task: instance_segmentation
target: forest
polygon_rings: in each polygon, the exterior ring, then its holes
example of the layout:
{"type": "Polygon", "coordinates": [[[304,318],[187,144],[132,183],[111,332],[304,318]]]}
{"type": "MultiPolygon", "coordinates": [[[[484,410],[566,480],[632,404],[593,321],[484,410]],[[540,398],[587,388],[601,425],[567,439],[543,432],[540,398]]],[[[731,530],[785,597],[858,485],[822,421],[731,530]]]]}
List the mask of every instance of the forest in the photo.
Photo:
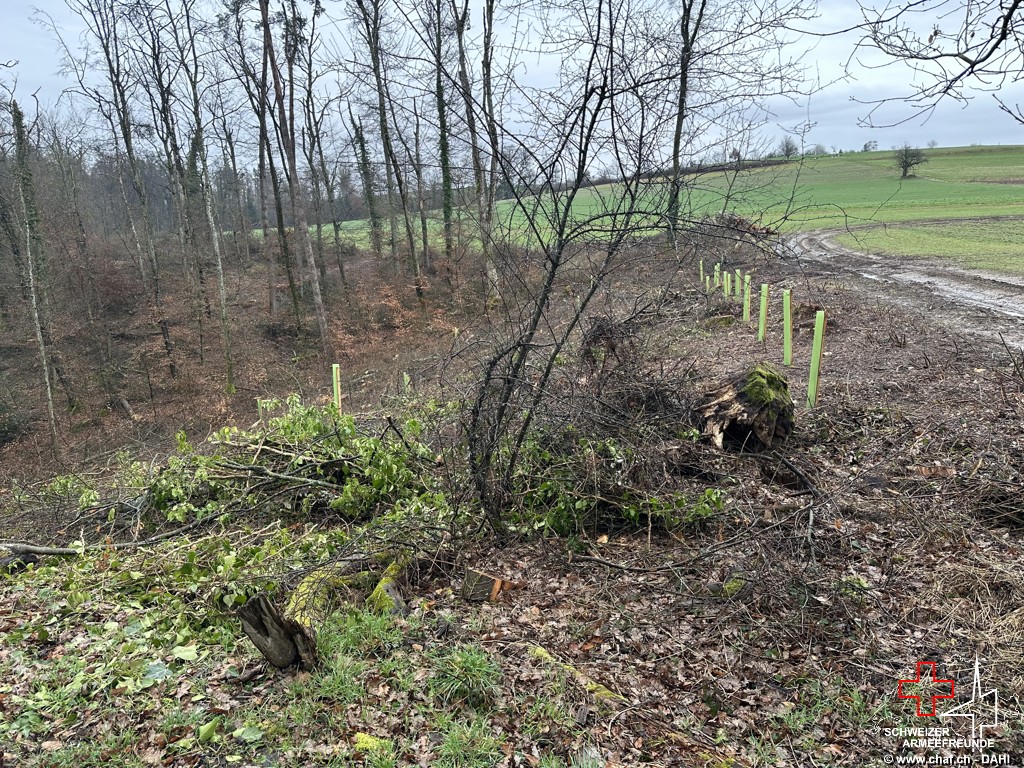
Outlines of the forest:
{"type": "Polygon", "coordinates": [[[567,251],[596,243],[607,252],[595,276],[610,270],[624,249],[657,228],[673,232],[692,219],[693,166],[755,154],[759,98],[798,90],[801,69],[778,55],[785,25],[809,10],[799,3],[768,3],[755,12],[728,5],[712,15],[703,3],[688,3],[679,19],[657,14],[649,3],[502,7],[494,1],[479,9],[451,0],[410,5],[358,0],[341,6],[287,2],[138,2],[75,0],[67,4],[84,33],[73,40],[52,21],[69,87],[60,104],[46,112],[16,88],[16,72],[7,71],[2,134],[2,306],[5,369],[1,395],[5,443],[44,424],[56,454],[74,429],[106,408],[131,421],[150,420],[171,393],[189,386],[260,395],[239,344],[263,333],[313,339],[326,366],[385,291],[425,314],[456,299],[461,310],[519,312],[522,297],[508,299],[521,281],[519,259],[539,258],[553,276],[572,258],[567,251]],[[576,197],[600,179],[616,179],[579,206],[576,197]]]}

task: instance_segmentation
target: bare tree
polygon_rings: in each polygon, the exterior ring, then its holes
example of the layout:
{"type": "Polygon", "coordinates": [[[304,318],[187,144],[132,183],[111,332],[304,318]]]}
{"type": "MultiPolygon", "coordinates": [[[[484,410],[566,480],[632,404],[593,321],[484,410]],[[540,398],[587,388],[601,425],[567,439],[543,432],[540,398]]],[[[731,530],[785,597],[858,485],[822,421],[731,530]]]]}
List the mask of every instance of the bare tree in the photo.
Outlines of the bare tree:
{"type": "Polygon", "coordinates": [[[131,185],[139,206],[130,205],[119,163],[118,169],[121,194],[138,258],[140,273],[150,289],[154,311],[168,361],[168,369],[172,379],[177,372],[169,320],[164,316],[159,263],[149,202],[149,192],[143,178],[142,163],[136,150],[137,121],[133,111],[132,94],[137,84],[137,75],[131,71],[128,50],[124,40],[126,19],[118,0],[66,0],[69,9],[82,20],[86,32],[83,38],[100,47],[99,65],[106,87],[105,91],[87,82],[87,71],[91,64],[89,56],[76,57],[70,47],[62,41],[67,64],[76,77],[79,93],[91,100],[110,128],[115,148],[114,156],[126,164],[131,185]],[[141,232],[137,222],[141,222],[141,232]]]}
{"type": "Polygon", "coordinates": [[[491,33],[496,3],[492,0],[485,3],[485,43],[480,55],[482,63],[484,96],[478,101],[470,76],[467,31],[469,23],[469,0],[450,0],[458,61],[458,91],[462,96],[474,183],[473,204],[476,210],[480,245],[484,265],[485,301],[496,299],[499,279],[493,253],[492,224],[495,189],[494,171],[497,166],[496,141],[497,135],[493,93],[493,37],[491,33]],[[485,164],[478,128],[479,121],[477,117],[480,106],[490,104],[489,108],[484,111],[491,161],[489,165],[485,164]]]}
{"type": "Polygon", "coordinates": [[[427,38],[427,47],[433,57],[434,77],[434,100],[437,116],[438,154],[441,176],[442,212],[444,251],[445,258],[451,261],[454,253],[453,217],[454,213],[454,189],[451,158],[447,96],[447,66],[445,45],[446,39],[445,31],[451,26],[446,17],[447,7],[443,0],[433,0],[423,6],[423,18],[429,31],[427,38]]]}
{"type": "Polygon", "coordinates": [[[384,68],[385,3],[381,0],[352,0],[351,12],[356,21],[361,39],[370,59],[370,73],[372,80],[381,145],[384,161],[391,254],[394,264],[398,265],[398,228],[396,215],[397,201],[396,177],[399,173],[392,138],[392,132],[387,104],[388,94],[384,68]]]}
{"type": "MultiPolygon", "coordinates": [[[[396,105],[399,100],[396,93],[398,89],[389,85],[387,78],[384,79],[387,90],[386,104],[390,121],[389,134],[394,140],[389,140],[388,146],[394,173],[395,183],[401,204],[410,272],[413,276],[416,297],[422,303],[424,296],[420,259],[416,248],[412,217],[411,191],[408,180],[403,172],[404,163],[400,163],[395,144],[400,144],[410,164],[415,164],[415,157],[400,127],[396,105]]],[[[415,113],[415,102],[412,109],[415,113]]]]}
{"type": "Polygon", "coordinates": [[[178,4],[180,12],[176,19],[170,0],[165,0],[164,8],[170,20],[176,56],[187,87],[187,94],[185,98],[192,136],[192,155],[191,164],[197,165],[199,188],[217,275],[219,316],[224,354],[226,386],[229,393],[235,393],[235,384],[231,336],[228,320],[227,295],[222,251],[221,232],[214,210],[214,196],[209,165],[206,135],[206,122],[200,89],[206,73],[196,43],[199,32],[194,14],[195,0],[178,4]]]}
{"type": "MultiPolygon", "coordinates": [[[[299,251],[304,253],[309,268],[308,273],[311,285],[315,312],[320,333],[322,348],[329,359],[333,357],[333,344],[322,296],[319,275],[309,235],[308,223],[303,205],[299,201],[300,184],[295,124],[295,65],[302,34],[302,21],[294,0],[290,0],[284,19],[284,44],[286,72],[280,67],[274,44],[269,9],[269,0],[259,0],[260,14],[264,48],[267,58],[278,115],[278,139],[281,145],[288,177],[293,220],[299,251]],[[288,95],[285,94],[285,74],[288,75],[288,95]]],[[[314,13],[318,12],[318,4],[314,9],[314,13]]]]}
{"type": "Polygon", "coordinates": [[[908,143],[906,143],[901,146],[894,148],[893,160],[894,164],[901,172],[901,178],[907,178],[912,170],[918,166],[928,161],[928,157],[922,149],[913,146],[908,143]]]}
{"type": "Polygon", "coordinates": [[[245,34],[251,23],[245,15],[247,0],[231,0],[220,20],[222,32],[229,42],[225,49],[225,63],[236,74],[236,81],[243,90],[250,108],[257,119],[258,164],[257,171],[259,194],[261,199],[260,210],[264,247],[267,254],[269,311],[272,317],[277,313],[276,281],[278,273],[269,242],[270,223],[269,207],[272,199],[276,225],[275,230],[281,263],[285,271],[296,328],[301,329],[303,325],[300,304],[299,288],[294,271],[285,225],[283,195],[274,153],[275,143],[270,139],[274,124],[270,80],[270,51],[264,43],[262,34],[257,53],[260,63],[258,69],[250,50],[251,44],[245,34]]]}
{"type": "MultiPolygon", "coordinates": [[[[223,349],[227,390],[232,393],[235,388],[231,336],[228,321],[227,298],[220,227],[216,219],[207,145],[207,116],[201,91],[205,90],[210,53],[199,49],[200,41],[209,40],[205,22],[198,17],[197,0],[173,4],[165,0],[161,5],[135,5],[126,14],[137,31],[129,45],[137,60],[151,108],[166,158],[168,175],[173,179],[179,224],[179,245],[184,263],[194,262],[204,309],[208,310],[204,276],[203,249],[198,248],[196,219],[206,221],[205,242],[213,253],[218,289],[218,313],[223,349]],[[187,152],[183,146],[182,131],[187,137],[187,152]]],[[[202,341],[201,311],[199,312],[200,336],[202,341]]]]}
{"type": "MultiPolygon", "coordinates": [[[[29,144],[23,114],[16,100],[11,99],[9,106],[14,136],[15,164],[15,185],[21,222],[24,272],[23,279],[30,306],[30,314],[38,348],[52,448],[57,448],[57,426],[50,370],[51,365],[44,317],[45,295],[45,255],[43,250],[33,174],[29,164],[29,144]]],[[[10,212],[10,206],[2,205],[5,211],[10,212]]]]}
{"type": "Polygon", "coordinates": [[[782,156],[787,160],[791,159],[799,154],[800,150],[799,146],[792,136],[786,135],[780,142],[778,148],[778,154],[782,156]]]}
{"type": "MultiPolygon", "coordinates": [[[[636,246],[664,227],[666,210],[675,212],[669,228],[692,214],[683,208],[682,187],[686,156],[708,151],[694,139],[712,131],[695,131],[701,119],[712,125],[727,154],[735,149],[733,165],[745,154],[750,126],[738,117],[748,107],[758,75],[745,69],[703,69],[727,49],[689,59],[689,72],[681,79],[674,35],[671,45],[657,13],[643,0],[599,0],[593,5],[544,3],[528,21],[543,34],[533,54],[558,58],[559,82],[536,88],[512,80],[505,120],[495,119],[498,175],[511,195],[510,208],[496,223],[512,240],[531,244],[523,259],[541,270],[533,280],[511,250],[500,271],[503,322],[491,354],[480,362],[479,382],[466,424],[471,477],[490,524],[500,530],[505,506],[514,498],[518,462],[559,378],[558,361],[579,330],[594,299],[606,294],[609,276],[624,266],[636,246]],[[678,156],[678,186],[670,183],[667,209],[664,180],[650,170],[672,164],[678,156]],[[680,87],[686,89],[687,116],[675,147],[680,87]],[[561,300],[571,273],[572,301],[561,300]],[[605,185],[594,185],[596,178],[615,180],[605,185]],[[671,153],[664,165],[666,145],[671,153]]],[[[690,29],[695,46],[708,17],[690,29]]],[[[768,51],[760,42],[752,40],[750,53],[768,51]]]]}
{"type": "Polygon", "coordinates": [[[356,154],[356,160],[361,182],[370,231],[371,246],[375,254],[380,258],[383,253],[383,236],[382,225],[376,198],[374,167],[371,161],[366,139],[361,120],[357,118],[349,107],[350,139],[356,154]]]}
{"type": "MultiPolygon", "coordinates": [[[[671,27],[663,30],[656,25],[638,31],[665,63],[659,69],[659,75],[671,82],[672,120],[671,151],[667,162],[668,178],[666,217],[671,242],[676,242],[676,233],[686,223],[681,216],[689,169],[697,152],[706,149],[699,137],[710,128],[729,120],[727,112],[749,120],[748,113],[757,109],[757,101],[769,95],[794,95],[801,77],[798,61],[782,55],[784,37],[790,23],[809,14],[812,5],[804,0],[771,0],[753,5],[727,1],[683,0],[671,27]]],[[[731,147],[723,147],[726,162],[731,147]]],[[[633,13],[643,13],[647,9],[635,8],[633,13]]]]}
{"type": "Polygon", "coordinates": [[[323,217],[326,211],[331,220],[333,236],[333,248],[342,286],[346,285],[345,271],[340,246],[340,225],[334,212],[337,198],[337,176],[328,163],[325,147],[328,119],[340,98],[337,94],[326,95],[318,93],[317,84],[328,72],[318,66],[318,54],[322,43],[317,24],[318,14],[314,13],[309,21],[310,28],[303,41],[298,53],[303,77],[303,84],[300,96],[304,121],[302,136],[302,145],[312,185],[318,259],[322,276],[326,279],[326,260],[324,249],[323,217]]]}
{"type": "Polygon", "coordinates": [[[680,209],[683,187],[685,127],[688,121],[692,98],[691,79],[693,75],[697,43],[704,30],[705,13],[708,4],[707,0],[684,0],[679,18],[679,33],[678,37],[679,51],[676,98],[676,114],[672,137],[671,170],[667,217],[673,242],[680,223],[680,209]]]}

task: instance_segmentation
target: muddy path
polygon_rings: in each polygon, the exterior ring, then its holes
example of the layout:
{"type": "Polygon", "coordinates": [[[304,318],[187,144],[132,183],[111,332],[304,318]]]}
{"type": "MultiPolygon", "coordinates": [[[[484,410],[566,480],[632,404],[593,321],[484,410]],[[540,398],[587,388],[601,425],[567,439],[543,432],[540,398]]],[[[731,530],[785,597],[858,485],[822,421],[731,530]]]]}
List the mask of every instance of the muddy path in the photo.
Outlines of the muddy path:
{"type": "Polygon", "coordinates": [[[1024,276],[979,270],[968,270],[945,261],[869,254],[853,250],[836,243],[834,238],[847,230],[836,229],[802,233],[787,238],[786,244],[806,274],[836,277],[848,282],[867,295],[876,295],[879,300],[925,314],[933,321],[958,333],[967,332],[998,339],[1001,334],[1007,343],[1019,347],[1024,346],[1024,276]]]}

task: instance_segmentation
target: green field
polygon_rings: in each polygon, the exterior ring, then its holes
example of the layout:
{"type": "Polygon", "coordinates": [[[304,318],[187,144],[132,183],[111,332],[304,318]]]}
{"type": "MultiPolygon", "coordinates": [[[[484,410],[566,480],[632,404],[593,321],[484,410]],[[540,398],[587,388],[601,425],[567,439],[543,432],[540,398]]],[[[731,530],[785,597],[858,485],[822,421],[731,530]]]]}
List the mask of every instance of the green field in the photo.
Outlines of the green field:
{"type": "MultiPolygon", "coordinates": [[[[972,267],[1019,271],[1024,245],[1015,222],[947,224],[941,227],[921,224],[928,221],[998,217],[1024,217],[1024,146],[942,148],[926,151],[929,160],[909,178],[901,179],[890,151],[860,152],[809,159],[744,171],[738,175],[719,172],[691,176],[684,208],[694,221],[721,211],[727,194],[731,210],[786,232],[857,226],[857,234],[842,237],[844,245],[906,256],[953,256],[972,267]],[[875,230],[862,230],[863,225],[909,223],[915,224],[875,230]]],[[[613,184],[581,190],[575,199],[572,219],[585,231],[580,239],[601,238],[600,214],[614,209],[618,191],[613,184]]],[[[494,221],[515,241],[531,241],[525,213],[511,201],[499,201],[494,221]]],[[[370,246],[366,221],[350,221],[342,223],[342,238],[361,249],[370,246]]],[[[430,230],[436,246],[440,238],[439,212],[431,212],[430,230]]],[[[654,201],[664,190],[655,182],[648,187],[646,202],[658,209],[654,201]]],[[[463,210],[463,238],[472,236],[472,214],[463,210]]],[[[634,224],[648,223],[652,235],[662,225],[657,218],[635,219],[634,224]]],[[[540,231],[551,231],[541,216],[540,231]]],[[[325,237],[333,237],[331,226],[326,226],[325,237]]]]}
{"type": "MultiPolygon", "coordinates": [[[[809,161],[800,169],[795,164],[781,172],[770,169],[777,175],[770,191],[779,197],[786,188],[795,190],[794,210],[783,228],[790,230],[813,229],[876,222],[898,222],[937,219],[1024,215],[1024,147],[970,147],[928,150],[929,162],[916,168],[916,176],[902,180],[893,166],[892,152],[852,153],[809,161]]],[[[767,190],[760,194],[769,218],[778,218],[785,210],[770,199],[767,190]]],[[[751,214],[758,207],[750,205],[751,214]]]]}
{"type": "Polygon", "coordinates": [[[924,222],[881,226],[842,235],[835,239],[843,245],[861,251],[911,257],[935,257],[950,258],[969,268],[1018,273],[1024,273],[1024,224],[1021,220],[991,219],[930,223],[924,222]]]}
{"type": "MultiPolygon", "coordinates": [[[[1004,147],[968,147],[927,150],[929,161],[916,169],[916,175],[903,180],[893,163],[892,152],[851,153],[774,165],[741,173],[738,177],[720,172],[691,177],[687,201],[691,218],[699,219],[722,210],[724,196],[729,193],[731,210],[787,231],[855,226],[864,224],[1000,216],[1024,216],[1024,146],[1004,147]]],[[[616,195],[612,186],[581,190],[573,208],[577,220],[598,214],[616,195]]],[[[523,227],[522,213],[512,212],[510,203],[499,204],[499,212],[511,217],[514,226],[523,227]]]]}

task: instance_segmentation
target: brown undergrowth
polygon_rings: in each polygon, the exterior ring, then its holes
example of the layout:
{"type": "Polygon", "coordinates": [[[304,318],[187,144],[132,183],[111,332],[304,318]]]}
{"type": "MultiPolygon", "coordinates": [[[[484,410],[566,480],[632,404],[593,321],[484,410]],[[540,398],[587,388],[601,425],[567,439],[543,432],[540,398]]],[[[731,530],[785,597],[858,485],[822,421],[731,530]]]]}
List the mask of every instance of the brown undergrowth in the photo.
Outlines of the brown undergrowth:
{"type": "MultiPolygon", "coordinates": [[[[318,735],[299,722],[305,741],[297,752],[282,741],[242,764],[330,764],[330,742],[354,743],[357,730],[399,745],[392,765],[807,766],[880,764],[888,755],[961,756],[963,749],[908,745],[897,729],[941,725],[961,739],[970,735],[969,721],[915,718],[914,701],[897,698],[899,681],[913,678],[918,661],[934,662],[938,677],[956,680],[955,701],[938,701],[940,713],[970,700],[976,661],[985,687],[999,689],[1000,725],[988,731],[988,754],[1024,760],[1024,506],[1024,381],[1003,345],[935,323],[917,297],[868,295],[859,286],[738,251],[729,267],[755,268],[755,281],[792,289],[798,318],[794,366],[782,367],[781,329],[774,303],[765,342],[759,343],[736,302],[699,289],[693,261],[650,260],[617,275],[557,377],[559,397],[544,415],[548,423],[607,434],[639,451],[626,460],[592,450],[593,477],[611,485],[577,489],[591,501],[622,503],[615,482],[695,494],[712,488],[722,494],[723,506],[698,520],[665,526],[640,514],[631,526],[596,515],[564,538],[521,534],[500,545],[471,540],[452,564],[409,582],[412,613],[401,640],[369,658],[363,699],[331,710],[318,735]],[[786,371],[797,408],[795,429],[777,452],[718,451],[704,441],[687,414],[700,396],[756,361],[769,361],[786,371]],[[498,745],[481,764],[444,758],[451,723],[431,719],[417,691],[440,674],[434,666],[445,648],[481,648],[500,669],[501,686],[478,694],[489,704],[454,710],[498,745]],[[812,316],[819,307],[829,314],[822,379],[816,408],[804,406],[812,316]],[[471,566],[516,584],[495,603],[469,604],[456,595],[463,567],[471,566]],[[382,659],[397,654],[408,663],[411,680],[399,685],[381,669],[382,659]],[[646,289],[652,301],[635,301],[646,289]]],[[[218,707],[226,719],[257,705],[284,708],[274,692],[300,678],[259,668],[218,707]]],[[[438,370],[458,382],[461,375],[441,350],[411,375],[424,392],[438,370]]],[[[257,658],[241,645],[219,661],[210,685],[228,667],[246,672],[257,658]]],[[[217,764],[218,756],[199,748],[168,764],[217,764]]],[[[371,765],[368,748],[344,753],[341,765],[371,765]]],[[[244,736],[247,719],[231,721],[244,736]]]]}

